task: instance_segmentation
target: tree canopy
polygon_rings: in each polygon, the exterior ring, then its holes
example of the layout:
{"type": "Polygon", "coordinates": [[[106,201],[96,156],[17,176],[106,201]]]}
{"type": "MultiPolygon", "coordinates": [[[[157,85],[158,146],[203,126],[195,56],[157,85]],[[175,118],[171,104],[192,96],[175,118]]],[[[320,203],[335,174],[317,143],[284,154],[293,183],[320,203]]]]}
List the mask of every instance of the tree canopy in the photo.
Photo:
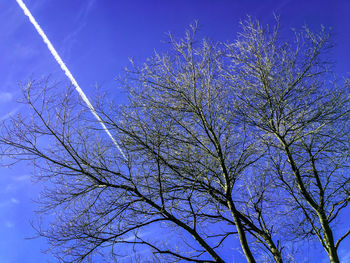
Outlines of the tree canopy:
{"type": "Polygon", "coordinates": [[[349,152],[349,81],[336,78],[328,57],[332,45],[328,32],[323,27],[316,33],[306,28],[295,30],[290,38],[281,35],[277,22],[274,26],[262,26],[257,20],[249,19],[241,23],[241,31],[235,40],[227,43],[215,43],[209,40],[197,40],[197,24],[192,25],[183,38],[178,40],[170,36],[171,48],[166,54],[156,54],[141,65],[132,61],[120,83],[129,98],[126,104],[116,105],[101,94],[94,99],[97,112],[118,141],[126,157],[122,156],[111,141],[104,136],[84,105],[75,98],[71,88],[67,88],[64,95],[56,90],[56,84],[48,80],[29,82],[24,88],[23,103],[31,107],[32,116],[19,115],[3,123],[0,138],[3,153],[17,160],[31,160],[36,169],[35,176],[48,182],[40,200],[43,204],[42,213],[55,217],[47,227],[37,229],[40,235],[46,237],[52,246],[52,250],[62,262],[93,262],[96,254],[117,260],[123,257],[127,247],[142,249],[148,248],[153,254],[149,261],[227,262],[228,253],[238,245],[248,262],[295,262],[297,255],[293,249],[302,241],[308,239],[323,247],[331,262],[339,262],[338,248],[350,232],[349,224],[337,229],[337,224],[350,199],[349,152]],[[176,242],[169,240],[169,234],[176,237],[176,242]],[[158,235],[145,235],[148,230],[158,235]]]}

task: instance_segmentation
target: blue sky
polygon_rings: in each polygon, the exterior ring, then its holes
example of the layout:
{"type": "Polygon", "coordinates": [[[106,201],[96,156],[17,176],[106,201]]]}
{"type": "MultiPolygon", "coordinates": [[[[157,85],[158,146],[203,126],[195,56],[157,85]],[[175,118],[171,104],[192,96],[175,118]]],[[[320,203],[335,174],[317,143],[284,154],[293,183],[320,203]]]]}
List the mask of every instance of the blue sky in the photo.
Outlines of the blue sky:
{"type": "MultiPolygon", "coordinates": [[[[312,29],[319,29],[320,24],[332,28],[333,40],[336,44],[331,57],[336,62],[335,69],[341,76],[350,71],[350,1],[344,0],[280,0],[180,0],[174,1],[156,0],[23,0],[48,36],[88,97],[93,97],[94,88],[96,84],[112,93],[118,86],[115,78],[128,63],[128,58],[133,57],[138,61],[142,61],[153,54],[154,50],[162,51],[168,49],[166,33],[170,31],[180,37],[188,25],[198,18],[200,25],[200,34],[213,40],[224,41],[233,40],[239,27],[238,22],[248,14],[259,19],[264,23],[273,23],[273,13],[281,14],[281,24],[283,30],[293,27],[297,28],[305,24],[309,25],[312,29]]],[[[30,23],[14,0],[0,0],[0,119],[6,119],[8,115],[23,110],[15,101],[20,95],[19,81],[24,83],[30,78],[38,78],[51,74],[53,79],[67,81],[63,73],[30,23]]],[[[41,249],[46,248],[45,241],[40,239],[27,240],[23,239],[35,234],[29,223],[34,217],[35,204],[32,200],[38,197],[41,185],[32,183],[30,179],[31,167],[23,163],[10,168],[0,168],[0,262],[5,263],[28,262],[55,262],[52,258],[41,253],[41,249]]],[[[345,263],[345,256],[350,263],[350,254],[343,245],[341,253],[345,263]]],[[[115,100],[121,102],[121,98],[114,92],[115,100]]]]}

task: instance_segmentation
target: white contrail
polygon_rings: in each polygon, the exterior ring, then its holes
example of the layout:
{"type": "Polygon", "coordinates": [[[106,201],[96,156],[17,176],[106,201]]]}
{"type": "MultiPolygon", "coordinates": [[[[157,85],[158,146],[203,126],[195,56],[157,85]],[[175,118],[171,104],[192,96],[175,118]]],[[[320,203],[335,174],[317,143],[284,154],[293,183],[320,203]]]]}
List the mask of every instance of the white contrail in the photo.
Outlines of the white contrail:
{"type": "Polygon", "coordinates": [[[80,87],[75,79],[51,43],[44,32],[34,18],[22,0],[16,0],[19,5],[24,12],[26,16],[28,16],[30,21],[33,25],[46,44],[49,50],[64,72],[69,79],[83,100],[87,105],[92,113],[101,125],[104,130],[116,146],[124,158],[125,159],[127,158],[117,142],[111,134],[97,113],[95,109],[88,99],[83,91],[80,87]]]}

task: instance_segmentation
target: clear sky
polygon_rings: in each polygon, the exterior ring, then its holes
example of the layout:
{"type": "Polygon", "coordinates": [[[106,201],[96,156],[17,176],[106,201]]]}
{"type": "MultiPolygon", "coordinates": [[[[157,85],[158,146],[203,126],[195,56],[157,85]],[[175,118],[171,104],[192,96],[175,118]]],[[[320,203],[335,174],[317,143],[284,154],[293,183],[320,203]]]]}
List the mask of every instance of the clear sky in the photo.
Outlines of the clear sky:
{"type": "MultiPolygon", "coordinates": [[[[280,14],[282,28],[287,29],[293,27],[297,28],[305,24],[317,30],[321,24],[332,28],[333,40],[336,45],[331,56],[336,63],[335,69],[341,76],[350,71],[350,1],[344,0],[171,0],[23,0],[48,36],[84,91],[92,98],[96,83],[112,93],[119,84],[113,80],[128,63],[128,58],[133,57],[138,61],[142,61],[153,54],[154,50],[162,51],[168,49],[166,33],[170,31],[180,37],[188,25],[195,20],[200,20],[200,34],[213,40],[224,41],[233,40],[239,27],[238,22],[250,15],[259,19],[264,23],[273,23],[273,13],[280,14]]],[[[51,74],[53,79],[67,81],[61,70],[34,29],[17,4],[15,0],[0,0],[0,119],[5,119],[9,114],[24,110],[15,101],[20,95],[19,81],[24,83],[30,78],[38,78],[51,74]]],[[[35,234],[30,224],[34,217],[35,204],[32,200],[37,198],[41,185],[32,183],[30,179],[31,167],[21,164],[11,168],[0,168],[0,263],[25,263],[55,262],[51,257],[41,253],[41,249],[46,248],[45,241],[40,239],[28,240],[23,239],[35,234]]],[[[350,241],[343,244],[341,255],[350,262],[350,241]],[[344,245],[349,245],[348,254],[344,245]]],[[[319,256],[311,255],[311,262],[321,261],[319,256]]],[[[115,91],[115,101],[121,100],[115,91]]]]}

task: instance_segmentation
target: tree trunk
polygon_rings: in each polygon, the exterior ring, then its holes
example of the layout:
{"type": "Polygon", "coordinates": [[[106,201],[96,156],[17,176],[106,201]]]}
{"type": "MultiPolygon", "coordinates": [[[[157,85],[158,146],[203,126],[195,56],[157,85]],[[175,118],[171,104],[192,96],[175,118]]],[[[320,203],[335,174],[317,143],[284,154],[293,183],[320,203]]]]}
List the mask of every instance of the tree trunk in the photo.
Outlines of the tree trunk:
{"type": "Polygon", "coordinates": [[[317,212],[321,225],[323,233],[323,238],[326,246],[325,249],[328,255],[329,259],[331,263],[340,263],[339,258],[338,256],[336,246],[335,248],[333,233],[330,227],[329,228],[329,223],[326,217],[324,212],[323,211],[321,212],[317,212]]]}
{"type": "Polygon", "coordinates": [[[264,236],[264,240],[265,240],[270,249],[270,251],[272,254],[276,263],[283,263],[283,262],[280,251],[278,249],[275,245],[270,236],[264,236]]]}
{"type": "Polygon", "coordinates": [[[233,217],[234,221],[236,225],[237,230],[239,237],[240,243],[248,263],[254,263],[256,262],[252,254],[250,249],[246,238],[246,234],[243,228],[243,226],[240,219],[239,218],[237,211],[232,200],[229,200],[228,203],[229,208],[233,217]]]}
{"type": "Polygon", "coordinates": [[[317,204],[312,198],[302,181],[299,170],[296,165],[291,153],[289,147],[285,141],[281,137],[277,136],[280,141],[281,141],[294,174],[299,188],[301,193],[310,206],[316,211],[319,220],[322,228],[323,236],[323,240],[325,244],[325,249],[328,255],[329,259],[331,263],[338,263],[340,262],[337,254],[337,250],[335,246],[334,241],[333,233],[329,225],[327,218],[323,209],[322,205],[317,204]]]}

